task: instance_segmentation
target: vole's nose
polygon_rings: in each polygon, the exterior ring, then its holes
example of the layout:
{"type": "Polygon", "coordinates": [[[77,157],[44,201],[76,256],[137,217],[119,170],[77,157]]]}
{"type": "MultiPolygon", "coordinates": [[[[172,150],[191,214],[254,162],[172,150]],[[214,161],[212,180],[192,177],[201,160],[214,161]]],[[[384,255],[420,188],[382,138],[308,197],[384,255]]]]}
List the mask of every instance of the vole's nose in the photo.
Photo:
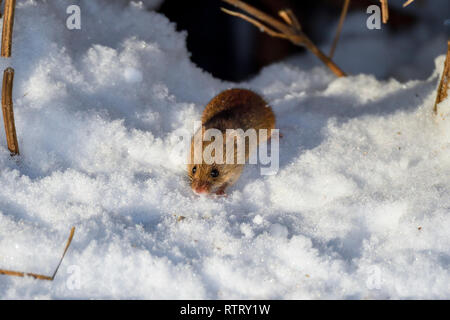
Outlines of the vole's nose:
{"type": "Polygon", "coordinates": [[[204,194],[209,193],[208,183],[197,183],[193,188],[194,192],[198,194],[204,194]]]}
{"type": "Polygon", "coordinates": [[[194,191],[195,193],[200,194],[204,194],[208,193],[207,189],[205,188],[196,188],[194,191]]]}

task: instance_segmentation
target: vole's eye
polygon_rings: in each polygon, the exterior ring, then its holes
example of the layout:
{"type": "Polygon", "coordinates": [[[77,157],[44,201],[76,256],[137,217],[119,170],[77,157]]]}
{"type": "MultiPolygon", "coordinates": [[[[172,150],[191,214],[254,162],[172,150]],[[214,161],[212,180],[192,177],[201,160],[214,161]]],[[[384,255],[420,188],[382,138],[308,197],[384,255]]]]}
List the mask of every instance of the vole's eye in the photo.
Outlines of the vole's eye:
{"type": "Polygon", "coordinates": [[[215,178],[219,176],[219,171],[216,169],[212,169],[210,174],[211,176],[211,177],[215,178]]]}
{"type": "Polygon", "coordinates": [[[195,165],[192,169],[192,174],[195,174],[197,170],[196,166],[195,165]]]}

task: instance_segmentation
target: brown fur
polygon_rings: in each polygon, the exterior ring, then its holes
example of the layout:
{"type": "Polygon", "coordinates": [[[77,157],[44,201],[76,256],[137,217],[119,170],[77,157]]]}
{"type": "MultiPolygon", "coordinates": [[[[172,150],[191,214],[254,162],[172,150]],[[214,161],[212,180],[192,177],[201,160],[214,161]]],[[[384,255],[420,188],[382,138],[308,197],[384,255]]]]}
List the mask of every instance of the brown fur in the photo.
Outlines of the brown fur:
{"type": "MultiPolygon", "coordinates": [[[[202,115],[202,129],[195,134],[202,134],[205,130],[213,128],[220,130],[224,136],[226,129],[242,129],[245,131],[251,128],[257,129],[269,129],[268,137],[270,137],[270,130],[275,128],[275,117],[269,105],[257,94],[249,90],[243,89],[229,89],[220,93],[211,100],[206,106],[202,115]]],[[[187,169],[193,191],[201,189],[207,193],[212,193],[223,194],[226,188],[236,182],[241,174],[243,169],[243,164],[203,164],[188,164],[187,169]],[[215,169],[219,171],[219,176],[215,178],[211,176],[211,170],[215,169]],[[196,167],[196,173],[191,173],[194,166],[196,167]]],[[[245,158],[247,161],[252,150],[248,150],[248,143],[246,143],[245,158]]],[[[193,160],[194,139],[192,139],[190,156],[193,160]]],[[[203,151],[208,145],[212,142],[203,142],[203,151]]],[[[235,161],[237,156],[235,147],[235,161]]]]}

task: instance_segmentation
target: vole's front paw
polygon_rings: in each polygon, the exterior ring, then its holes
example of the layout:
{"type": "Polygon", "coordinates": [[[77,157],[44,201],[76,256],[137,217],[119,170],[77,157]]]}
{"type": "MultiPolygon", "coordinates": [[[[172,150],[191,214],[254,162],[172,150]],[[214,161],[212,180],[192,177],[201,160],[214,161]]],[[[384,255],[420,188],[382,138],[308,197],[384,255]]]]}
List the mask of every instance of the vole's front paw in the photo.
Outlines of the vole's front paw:
{"type": "Polygon", "coordinates": [[[217,196],[222,196],[227,197],[227,193],[226,195],[225,190],[228,185],[226,182],[225,184],[220,187],[215,193],[217,196]]]}
{"type": "Polygon", "coordinates": [[[222,196],[227,197],[227,193],[226,195],[225,190],[220,189],[214,193],[218,196],[222,196]]]}

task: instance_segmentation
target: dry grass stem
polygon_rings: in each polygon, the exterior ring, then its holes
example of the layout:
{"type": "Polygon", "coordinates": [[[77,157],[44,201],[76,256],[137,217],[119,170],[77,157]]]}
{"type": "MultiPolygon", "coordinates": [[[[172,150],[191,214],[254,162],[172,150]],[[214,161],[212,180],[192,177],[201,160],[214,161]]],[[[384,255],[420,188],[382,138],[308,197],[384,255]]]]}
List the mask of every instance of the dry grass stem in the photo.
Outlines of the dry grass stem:
{"type": "Polygon", "coordinates": [[[301,26],[298,20],[294,14],[291,9],[283,9],[285,10],[280,10],[279,13],[280,17],[282,17],[284,21],[293,27],[297,30],[301,31],[301,26]]]}
{"type": "Polygon", "coordinates": [[[388,22],[389,16],[388,0],[380,0],[381,4],[382,16],[382,20],[385,25],[388,22]]]}
{"type": "Polygon", "coordinates": [[[405,7],[411,4],[414,0],[407,0],[403,5],[403,7],[405,7]]]}
{"type": "Polygon", "coordinates": [[[449,85],[450,79],[450,39],[448,42],[448,46],[446,59],[445,61],[443,73],[438,87],[437,92],[436,100],[434,106],[434,113],[437,114],[438,110],[438,104],[442,102],[443,100],[447,98],[448,94],[449,85]]]}
{"type": "Polygon", "coordinates": [[[15,124],[13,106],[12,94],[14,75],[14,69],[10,68],[6,68],[4,72],[3,78],[2,95],[2,109],[4,121],[4,124],[8,148],[12,155],[19,155],[19,149],[16,131],[15,124]]]}
{"type": "Polygon", "coordinates": [[[258,21],[257,20],[247,16],[240,13],[225,9],[226,8],[221,8],[222,11],[230,15],[238,17],[254,25],[258,28],[263,32],[265,32],[274,37],[283,38],[283,39],[287,39],[289,38],[285,35],[281,33],[275,31],[269,28],[258,21]]]}
{"type": "Polygon", "coordinates": [[[49,276],[32,273],[21,272],[8,270],[4,270],[0,269],[0,275],[4,275],[20,277],[30,276],[36,279],[43,280],[53,281],[65,256],[68,249],[72,241],[74,235],[75,229],[75,227],[72,227],[69,237],[66,244],[65,249],[56,269],[52,276],[49,276]]]}
{"type": "Polygon", "coordinates": [[[2,41],[1,48],[1,57],[11,57],[12,40],[14,20],[15,6],[16,0],[6,0],[5,3],[3,21],[2,41]]]}
{"type": "Polygon", "coordinates": [[[279,14],[286,24],[243,2],[239,0],[221,0],[236,7],[256,18],[252,18],[247,15],[222,8],[225,13],[238,17],[256,26],[263,32],[265,32],[274,37],[286,39],[298,46],[304,46],[314,54],[334,73],[339,77],[346,76],[346,74],[327,56],[302,32],[300,24],[290,9],[280,11],[279,14]]]}
{"type": "Polygon", "coordinates": [[[330,51],[329,56],[331,59],[334,55],[334,53],[338,43],[342,29],[348,10],[350,2],[350,0],[345,0],[341,13],[341,14],[338,26],[334,40],[330,51]]]}

